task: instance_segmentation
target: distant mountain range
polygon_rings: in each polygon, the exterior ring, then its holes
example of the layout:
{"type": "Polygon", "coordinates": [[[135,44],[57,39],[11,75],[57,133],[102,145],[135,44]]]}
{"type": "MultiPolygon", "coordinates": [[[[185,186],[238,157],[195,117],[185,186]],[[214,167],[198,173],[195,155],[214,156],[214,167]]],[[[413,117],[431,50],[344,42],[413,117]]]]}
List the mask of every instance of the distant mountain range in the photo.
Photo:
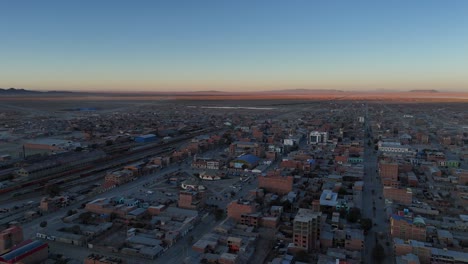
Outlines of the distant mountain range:
{"type": "Polygon", "coordinates": [[[340,93],[345,91],[333,89],[285,89],[283,90],[275,90],[265,91],[262,93],[340,93]]]}
{"type": "MultiPolygon", "coordinates": [[[[96,92],[85,92],[77,91],[79,92],[65,91],[39,91],[20,88],[0,88],[0,96],[3,95],[19,96],[24,95],[60,95],[64,94],[69,95],[100,95],[104,96],[110,94],[122,96],[138,96],[148,94],[168,96],[174,95],[175,96],[208,95],[221,95],[226,96],[244,94],[253,94],[257,95],[268,94],[278,95],[285,94],[301,94],[305,95],[316,94],[345,93],[350,91],[337,90],[335,89],[287,89],[279,90],[257,91],[240,92],[238,91],[221,91],[215,90],[193,91],[187,91],[183,92],[179,91],[161,91],[121,92],[102,91],[96,92]]],[[[406,91],[412,93],[439,93],[439,90],[429,89],[427,90],[423,89],[418,90],[412,90],[406,91]]],[[[402,91],[384,90],[368,91],[374,93],[397,93],[402,91]]],[[[355,91],[361,93],[367,93],[364,91],[355,91]]]]}
{"type": "Polygon", "coordinates": [[[421,89],[423,90],[411,90],[408,92],[415,92],[430,93],[437,93],[440,91],[436,90],[432,89],[433,90],[427,90],[421,89]]]}
{"type": "Polygon", "coordinates": [[[66,93],[68,94],[73,92],[63,91],[40,91],[28,90],[21,88],[0,88],[0,95],[27,95],[46,94],[62,94],[66,93]]]}

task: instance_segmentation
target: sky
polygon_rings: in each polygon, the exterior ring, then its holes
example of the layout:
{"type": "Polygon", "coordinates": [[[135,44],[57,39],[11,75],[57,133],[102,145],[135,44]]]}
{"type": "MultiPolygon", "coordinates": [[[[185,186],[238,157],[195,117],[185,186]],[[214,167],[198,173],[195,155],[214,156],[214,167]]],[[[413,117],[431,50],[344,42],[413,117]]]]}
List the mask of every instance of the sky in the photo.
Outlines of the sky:
{"type": "Polygon", "coordinates": [[[108,91],[189,91],[193,90],[254,91],[285,89],[336,89],[348,91],[365,90],[391,90],[436,89],[443,91],[468,91],[468,1],[460,0],[441,1],[425,0],[358,1],[318,0],[265,1],[243,0],[229,1],[215,0],[122,1],[118,0],[42,1],[5,0],[0,2],[0,87],[7,88],[12,87],[39,90],[108,91]]]}

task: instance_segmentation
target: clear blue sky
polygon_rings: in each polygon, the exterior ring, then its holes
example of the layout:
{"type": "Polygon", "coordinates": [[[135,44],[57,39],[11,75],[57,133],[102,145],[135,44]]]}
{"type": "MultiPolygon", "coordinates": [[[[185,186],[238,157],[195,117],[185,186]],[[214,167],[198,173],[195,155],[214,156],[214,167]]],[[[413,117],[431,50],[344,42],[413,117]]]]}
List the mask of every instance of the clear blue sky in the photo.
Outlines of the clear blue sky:
{"type": "Polygon", "coordinates": [[[46,90],[119,90],[137,91],[150,90],[261,90],[299,88],[314,88],[352,90],[392,89],[403,90],[411,89],[468,90],[468,1],[461,0],[341,1],[328,0],[280,1],[255,1],[251,0],[223,1],[186,0],[151,1],[83,0],[78,1],[12,0],[0,2],[0,87],[17,87],[46,90]]]}

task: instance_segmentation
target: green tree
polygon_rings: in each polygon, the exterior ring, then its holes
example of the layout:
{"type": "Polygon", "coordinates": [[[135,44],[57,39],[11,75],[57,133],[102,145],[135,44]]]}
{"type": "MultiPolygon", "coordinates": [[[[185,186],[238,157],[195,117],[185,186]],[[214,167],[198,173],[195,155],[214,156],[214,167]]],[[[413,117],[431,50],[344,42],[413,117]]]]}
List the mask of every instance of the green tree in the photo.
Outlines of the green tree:
{"type": "Polygon", "coordinates": [[[40,223],[40,227],[45,228],[47,225],[48,224],[47,221],[43,221],[40,223]]]}
{"type": "Polygon", "coordinates": [[[358,208],[354,207],[350,209],[347,215],[347,220],[352,223],[356,223],[359,218],[360,218],[361,214],[360,209],[358,208]]]}
{"type": "Polygon", "coordinates": [[[224,211],[221,209],[217,208],[216,210],[215,208],[214,214],[216,221],[222,220],[224,216],[224,211]]]}
{"type": "Polygon", "coordinates": [[[345,187],[341,187],[338,192],[339,195],[346,195],[347,193],[347,189],[345,187]]]}

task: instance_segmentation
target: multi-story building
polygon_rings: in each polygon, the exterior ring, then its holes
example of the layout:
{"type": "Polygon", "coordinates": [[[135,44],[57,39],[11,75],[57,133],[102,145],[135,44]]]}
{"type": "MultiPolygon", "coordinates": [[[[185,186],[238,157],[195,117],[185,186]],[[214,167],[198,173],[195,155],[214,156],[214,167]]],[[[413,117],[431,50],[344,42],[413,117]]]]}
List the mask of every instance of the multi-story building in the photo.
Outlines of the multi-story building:
{"type": "Polygon", "coordinates": [[[384,198],[387,199],[395,201],[404,205],[411,205],[412,203],[412,190],[409,188],[396,188],[388,186],[384,186],[383,191],[384,198]]]}
{"type": "Polygon", "coordinates": [[[39,209],[44,212],[47,212],[56,211],[63,207],[68,205],[69,204],[69,200],[67,196],[58,196],[51,198],[47,197],[43,197],[40,202],[39,209]]]}
{"type": "Polygon", "coordinates": [[[192,209],[194,210],[199,208],[203,206],[204,204],[204,196],[205,198],[204,192],[201,192],[192,190],[189,190],[185,191],[179,191],[178,207],[188,209],[192,209]]]}
{"type": "Polygon", "coordinates": [[[265,189],[267,191],[276,193],[281,194],[286,194],[292,191],[294,178],[291,176],[272,175],[269,175],[265,176],[259,176],[258,179],[258,187],[261,188],[265,189]]]}
{"type": "Polygon", "coordinates": [[[345,248],[346,250],[355,251],[361,251],[364,247],[364,235],[362,230],[356,229],[348,229],[350,230],[346,230],[345,244],[345,248]]]}
{"type": "Polygon", "coordinates": [[[125,183],[131,181],[133,178],[134,173],[130,170],[125,169],[123,170],[114,171],[110,173],[108,173],[105,177],[105,185],[115,185],[117,186],[125,183]]]}
{"type": "Polygon", "coordinates": [[[423,218],[419,217],[414,217],[414,219],[409,219],[403,216],[397,215],[392,215],[390,219],[391,235],[392,237],[396,237],[400,238],[404,240],[410,240],[426,241],[426,225],[423,218]]]}
{"type": "Polygon", "coordinates": [[[14,226],[9,228],[8,228],[0,232],[0,253],[2,253],[17,245],[18,244],[23,241],[23,235],[22,228],[19,226],[14,226]]]}
{"type": "Polygon", "coordinates": [[[399,180],[398,179],[398,165],[397,163],[393,163],[382,161],[381,161],[379,165],[379,170],[380,176],[382,179],[387,179],[395,181],[399,180]]]}
{"type": "Polygon", "coordinates": [[[248,215],[255,213],[257,210],[257,204],[253,202],[244,200],[235,200],[228,204],[227,209],[227,216],[231,218],[237,222],[247,221],[246,219],[248,215]]]}
{"type": "Polygon", "coordinates": [[[313,131],[309,133],[308,140],[308,144],[324,144],[327,142],[328,138],[328,132],[313,131]]]}
{"type": "Polygon", "coordinates": [[[219,170],[220,168],[223,164],[222,162],[218,160],[208,159],[204,159],[196,158],[196,155],[194,159],[192,162],[191,167],[194,168],[198,169],[202,169],[219,170]]]}
{"type": "Polygon", "coordinates": [[[295,246],[309,251],[313,249],[317,249],[319,246],[321,218],[321,212],[315,212],[309,209],[300,208],[297,214],[294,219],[293,224],[293,241],[295,246]]]}

